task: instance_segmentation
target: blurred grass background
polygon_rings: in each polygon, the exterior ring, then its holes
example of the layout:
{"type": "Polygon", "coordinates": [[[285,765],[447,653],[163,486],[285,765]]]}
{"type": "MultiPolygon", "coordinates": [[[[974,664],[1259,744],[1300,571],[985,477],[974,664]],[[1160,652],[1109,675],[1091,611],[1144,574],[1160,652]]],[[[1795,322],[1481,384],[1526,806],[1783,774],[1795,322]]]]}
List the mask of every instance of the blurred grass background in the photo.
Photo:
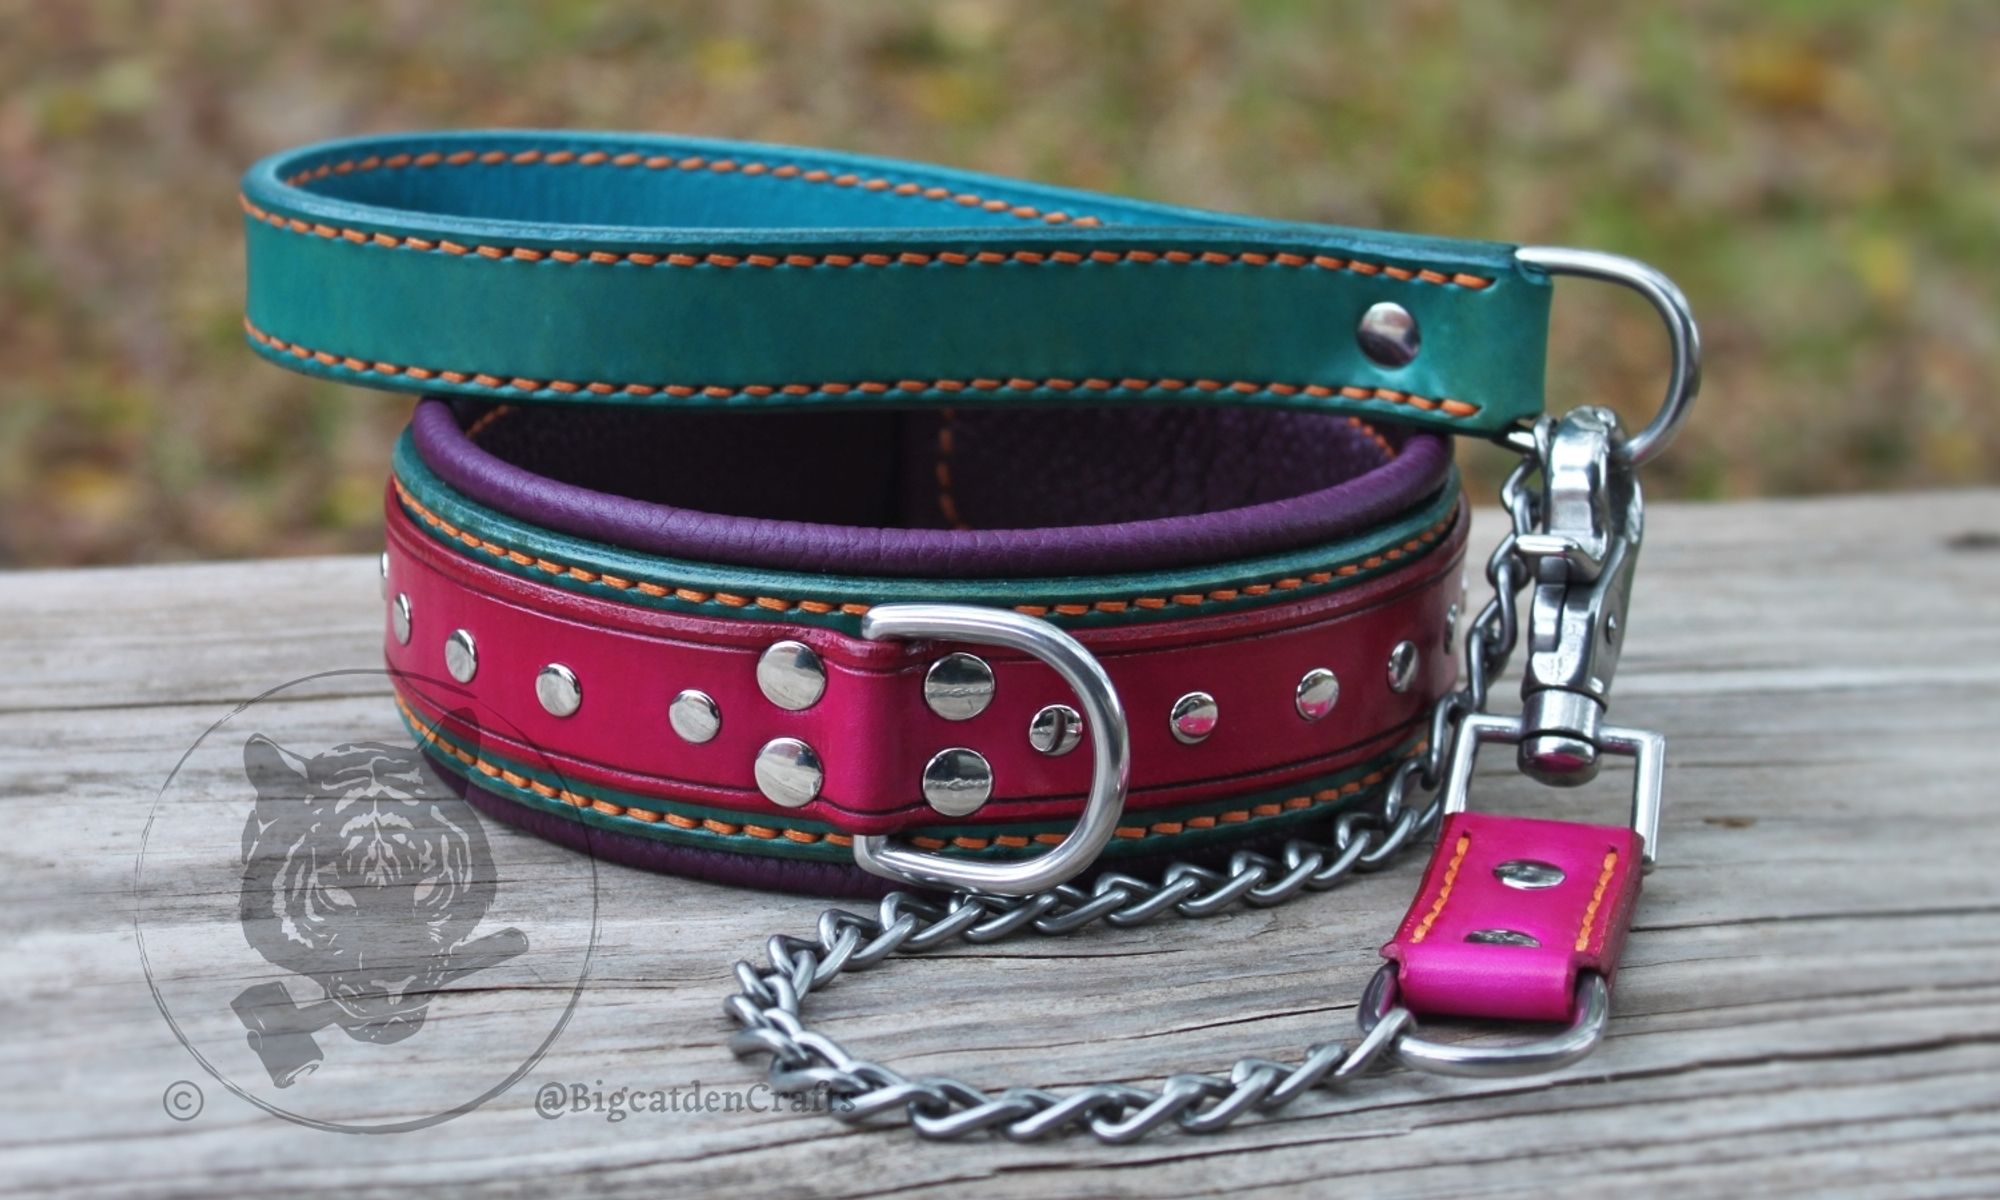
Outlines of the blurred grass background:
{"type": "MultiPolygon", "coordinates": [[[[798,2],[387,4],[0,0],[0,564],[48,564],[362,550],[378,543],[380,482],[408,399],[303,380],[257,362],[241,345],[237,175],[258,156],[300,141],[374,130],[514,125],[674,131],[847,148],[1273,216],[1615,250],[1659,263],[1689,292],[1706,334],[1709,382],[1693,423],[1647,478],[1652,494],[1706,497],[2000,481],[2000,303],[2000,4],[1770,0],[1757,4],[1157,2],[798,2]]],[[[1579,284],[1562,290],[1551,357],[1552,403],[1609,402],[1642,419],[1661,388],[1661,336],[1642,303],[1579,284]]],[[[1465,459],[1478,477],[1499,466],[1489,451],[1465,459]]]]}

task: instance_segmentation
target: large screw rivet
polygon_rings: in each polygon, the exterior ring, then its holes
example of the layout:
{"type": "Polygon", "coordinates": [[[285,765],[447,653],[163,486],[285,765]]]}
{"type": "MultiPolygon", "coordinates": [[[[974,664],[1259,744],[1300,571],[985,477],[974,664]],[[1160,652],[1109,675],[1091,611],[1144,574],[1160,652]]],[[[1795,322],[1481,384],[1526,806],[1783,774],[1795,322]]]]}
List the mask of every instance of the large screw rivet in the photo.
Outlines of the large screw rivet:
{"type": "Polygon", "coordinates": [[[552,663],[543,667],[536,677],[535,690],[542,707],[551,715],[558,717],[569,717],[580,709],[582,698],[580,681],[571,669],[559,663],[552,663]]]}
{"type": "Polygon", "coordinates": [[[949,748],[933,756],[923,772],[922,791],[926,801],[937,813],[952,817],[963,817],[977,811],[990,798],[994,778],[988,760],[976,751],[965,748],[949,748]]]}
{"type": "Polygon", "coordinates": [[[1417,321],[1409,311],[1399,304],[1385,301],[1370,306],[1362,316],[1356,331],[1357,342],[1365,355],[1378,365],[1394,368],[1406,365],[1417,357],[1421,342],[1417,321]]]}
{"type": "Polygon", "coordinates": [[[793,639],[776,643],[765,650],[756,666],[756,678],[760,689],[766,698],[782,709],[797,711],[809,708],[821,698],[826,688],[826,675],[819,656],[808,646],[793,639]]]}
{"type": "Polygon", "coordinates": [[[476,646],[473,636],[468,630],[461,628],[453,630],[446,640],[443,649],[444,662],[451,677],[459,683],[470,683],[477,673],[478,665],[476,646]]]}
{"type": "Polygon", "coordinates": [[[1526,859],[1516,859],[1502,862],[1493,868],[1493,874],[1505,886],[1521,890],[1539,890],[1559,885],[1566,879],[1565,873],[1560,867],[1543,861],[1526,859]]]}
{"type": "Polygon", "coordinates": [[[1414,683],[1420,659],[1419,649],[1412,641],[1404,640],[1394,645],[1387,662],[1387,678],[1391,690],[1398,693],[1407,692],[1414,683]]]}
{"type": "Polygon", "coordinates": [[[1295,690],[1295,707],[1301,717],[1309,721],[1318,721],[1332,712],[1338,702],[1340,687],[1336,673],[1326,668],[1313,668],[1301,678],[1295,690]]]}
{"type": "Polygon", "coordinates": [[[1170,715],[1170,727],[1174,737],[1183,744],[1194,744],[1204,741],[1213,733],[1219,718],[1219,708],[1213,696],[1205,692],[1196,691],[1185,694],[1174,703],[1170,715]]]}
{"type": "Polygon", "coordinates": [[[680,692],[669,705],[669,722],[675,733],[686,742],[700,744],[711,741],[719,732],[721,721],[720,709],[715,700],[704,692],[692,688],[680,692]]]}
{"type": "Polygon", "coordinates": [[[948,721],[963,721],[976,717],[988,707],[995,693],[995,679],[991,667],[982,659],[969,653],[952,653],[934,662],[927,672],[923,687],[924,700],[932,712],[948,721]]]}
{"type": "Polygon", "coordinates": [[[781,737],[767,742],[756,755],[753,771],[759,790],[772,802],[786,808],[798,808],[816,798],[823,781],[823,770],[819,759],[812,747],[797,738],[781,737]]]}
{"type": "Polygon", "coordinates": [[[1041,709],[1031,719],[1028,736],[1031,746],[1039,753],[1053,757],[1067,754],[1076,748],[1082,736],[1082,717],[1075,708],[1065,704],[1052,704],[1041,709]]]}

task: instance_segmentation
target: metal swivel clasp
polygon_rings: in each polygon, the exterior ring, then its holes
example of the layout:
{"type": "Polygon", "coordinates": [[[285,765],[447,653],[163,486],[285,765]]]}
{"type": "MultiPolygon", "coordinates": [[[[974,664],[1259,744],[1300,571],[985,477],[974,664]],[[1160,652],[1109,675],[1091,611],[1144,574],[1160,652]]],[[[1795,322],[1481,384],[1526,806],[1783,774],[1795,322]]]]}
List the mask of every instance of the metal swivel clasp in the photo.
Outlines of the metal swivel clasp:
{"type": "Polygon", "coordinates": [[[1582,407],[1543,429],[1543,515],[1538,529],[1518,536],[1517,549],[1527,564],[1533,588],[1525,632],[1527,649],[1518,758],[1521,771],[1549,785],[1576,786],[1592,780],[1599,771],[1605,709],[1623,641],[1629,592],[1643,533],[1642,499],[1634,469],[1620,452],[1623,436],[1616,414],[1601,407],[1582,407]]]}

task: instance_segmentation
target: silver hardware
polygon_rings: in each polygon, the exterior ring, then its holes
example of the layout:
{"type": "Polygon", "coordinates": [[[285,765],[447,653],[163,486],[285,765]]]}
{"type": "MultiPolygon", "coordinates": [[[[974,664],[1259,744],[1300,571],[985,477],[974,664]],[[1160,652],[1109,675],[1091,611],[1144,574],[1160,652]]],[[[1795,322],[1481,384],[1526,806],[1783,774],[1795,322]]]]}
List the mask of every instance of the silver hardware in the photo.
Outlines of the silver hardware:
{"type": "Polygon", "coordinates": [[[1407,692],[1414,684],[1420,661],[1420,652],[1414,642],[1405,639],[1393,646],[1387,661],[1387,678],[1390,689],[1397,693],[1407,692]]]}
{"type": "MultiPolygon", "coordinates": [[[[1643,839],[1642,868],[1649,871],[1657,862],[1665,740],[1661,734],[1646,730],[1603,725],[1597,730],[1597,750],[1635,759],[1630,825],[1643,839]]],[[[1527,736],[1522,717],[1473,712],[1464,718],[1457,735],[1441,794],[1445,816],[1467,810],[1468,788],[1479,745],[1489,742],[1517,744],[1527,736]]]]}
{"type": "Polygon", "coordinates": [[[753,772],[758,788],[766,798],[783,807],[796,808],[811,802],[817,795],[823,781],[823,771],[819,758],[811,746],[796,737],[780,737],[767,742],[759,751],[754,761],[753,772]]]}
{"type": "Polygon", "coordinates": [[[791,711],[800,711],[812,707],[824,695],[827,679],[821,659],[810,647],[799,641],[787,640],[775,643],[763,652],[756,666],[756,679],[761,692],[774,706],[791,711]]]}
{"type": "Polygon", "coordinates": [[[971,654],[959,652],[946,655],[933,663],[926,674],[923,689],[925,702],[932,712],[946,720],[963,721],[976,717],[988,707],[995,693],[995,681],[992,669],[983,659],[971,654]]]}
{"type": "Polygon", "coordinates": [[[579,711],[582,701],[582,691],[579,679],[572,670],[563,664],[551,663],[541,668],[534,682],[538,700],[545,711],[559,718],[569,717],[579,711]]]}
{"type": "Polygon", "coordinates": [[[1213,696],[1205,692],[1197,691],[1185,694],[1176,700],[1170,711],[1170,729],[1176,740],[1184,744],[1199,744],[1213,734],[1219,719],[1219,708],[1213,696]]]}
{"type": "Polygon", "coordinates": [[[1062,843],[1035,858],[1006,862],[962,860],[900,846],[884,835],[864,835],[853,837],[854,860],[866,871],[903,881],[1009,895],[1029,895],[1061,884],[1091,864],[1113,836],[1122,813],[1129,777],[1129,728],[1115,688],[1095,657],[1071,636],[1044,620],[1004,610],[958,604],[878,604],[864,615],[860,632],[868,639],[922,638],[1007,647],[1032,654],[1053,668],[1074,691],[1092,731],[1092,784],[1080,819],[1062,843]]]}
{"type": "Polygon", "coordinates": [[[1402,306],[1393,302],[1383,301],[1370,306],[1363,315],[1357,327],[1357,341],[1364,354],[1378,365],[1391,368],[1407,365],[1417,357],[1421,342],[1420,330],[1413,315],[1402,306]]]}
{"type": "Polygon", "coordinates": [[[391,605],[391,625],[393,634],[399,644],[407,645],[411,640],[413,624],[412,606],[407,594],[397,593],[391,605]]]}
{"type": "Polygon", "coordinates": [[[1028,735],[1031,746],[1039,753],[1053,757],[1063,756],[1073,751],[1080,742],[1082,734],[1082,717],[1073,707],[1063,704],[1051,704],[1041,709],[1031,718],[1028,735]]]}
{"type": "Polygon", "coordinates": [[[1569,1028],[1561,1033],[1525,1042],[1498,1046],[1469,1043],[1439,1043],[1415,1037],[1416,1020],[1397,1003],[1396,965],[1385,964],[1371,980],[1358,1009],[1360,1027],[1366,1032],[1394,1022],[1399,1030],[1393,1043],[1393,1055],[1407,1066],[1436,1074],[1470,1077],[1508,1077],[1553,1071],[1586,1057],[1601,1039],[1609,1017],[1609,989],[1604,977],[1594,972],[1579,972],[1575,996],[1575,1015],[1569,1028]]]}
{"type": "Polygon", "coordinates": [[[1541,946],[1540,940],[1532,935],[1511,929],[1493,928],[1470,931],[1464,936],[1464,941],[1477,944],[1500,945],[1534,948],[1541,946]]]}
{"type": "Polygon", "coordinates": [[[699,690],[687,689],[678,693],[668,706],[669,725],[683,741],[693,744],[704,744],[716,737],[721,727],[722,717],[718,704],[711,696],[699,690]]]}
{"type": "Polygon", "coordinates": [[[931,758],[922,775],[922,793],[931,808],[948,817],[963,817],[974,813],[986,803],[992,793],[993,775],[988,760],[976,751],[965,748],[951,748],[940,752],[931,758]]]}
{"type": "Polygon", "coordinates": [[[444,642],[443,655],[448,672],[454,680],[462,684],[471,682],[477,673],[478,665],[476,646],[472,633],[462,628],[452,631],[444,642]]]}
{"type": "MultiPolygon", "coordinates": [[[[962,892],[943,899],[893,892],[867,916],[837,908],[822,915],[815,939],[773,937],[763,966],[736,964],[739,989],[724,1006],[740,1028],[728,1044],[737,1057],[768,1056],[770,1085],[781,1095],[832,1086],[848,1100],[836,1117],[850,1124],[901,1116],[925,1139],[954,1139],[993,1129],[1022,1142],[1086,1128],[1102,1142],[1126,1144],[1165,1126],[1196,1133],[1219,1130],[1249,1112],[1273,1112],[1315,1088],[1340,1083],[1393,1057],[1421,1070],[1487,1076],[1553,1071],[1586,1055],[1601,1038],[1609,1013],[1609,986],[1595,973],[1579,974],[1573,1023],[1563,1034],[1511,1047],[1436,1043],[1414,1036],[1416,1019],[1396,1002],[1394,965],[1377,972],[1360,1004],[1361,1040],[1315,1046],[1296,1064],[1248,1057],[1223,1074],[1177,1074],[1156,1091],[1113,1081],[1061,1092],[1026,1088],[990,1093],[948,1076],[910,1077],[856,1057],[800,1017],[805,998],[846,971],[871,968],[897,952],[920,952],[961,939],[983,944],[1021,932],[1057,937],[1101,920],[1120,926],[1141,923],[1170,909],[1187,917],[1212,915],[1239,903],[1270,905],[1335,886],[1354,872],[1382,867],[1434,828],[1455,788],[1462,809],[1474,738],[1460,727],[1484,717],[1491,685],[1506,669],[1520,634],[1520,593],[1532,577],[1516,542],[1539,527],[1545,499],[1529,482],[1546,461],[1536,440],[1510,440],[1524,455],[1499,490],[1511,527],[1485,565],[1494,594],[1463,629],[1459,686],[1432,705],[1425,747],[1388,774],[1377,809],[1353,808],[1337,814],[1324,837],[1290,839],[1277,854],[1237,850],[1224,869],[1176,863],[1150,879],[1104,870],[1087,886],[1069,885],[1022,897],[962,892]],[[1411,804],[1414,789],[1430,797],[1411,804]]],[[[1660,761],[1658,734],[1651,737],[1650,766],[1660,761]]]]}
{"type": "Polygon", "coordinates": [[[1444,652],[1448,655],[1455,653],[1458,628],[1462,613],[1461,603],[1455,601],[1447,608],[1443,645],[1444,652]]]}
{"type": "Polygon", "coordinates": [[[1309,721],[1318,721],[1332,712],[1338,701],[1340,690],[1339,680],[1332,670],[1325,668],[1314,668],[1303,675],[1295,689],[1295,707],[1300,716],[1309,721]]]}
{"type": "Polygon", "coordinates": [[[1670,372],[1665,399],[1647,426],[1619,449],[1620,461],[1636,468],[1663,453],[1692,408],[1701,383],[1701,350],[1699,334],[1686,298],[1671,280],[1650,266],[1628,257],[1568,247],[1529,246],[1516,249],[1516,259],[1548,273],[1593,279],[1629,288],[1644,296],[1664,321],[1669,338],[1670,372]]]}
{"type": "Polygon", "coordinates": [[[389,590],[390,556],[385,549],[380,553],[378,565],[379,573],[379,587],[382,598],[387,601],[389,590]]]}
{"type": "Polygon", "coordinates": [[[1493,874],[1503,885],[1520,890],[1539,890],[1559,885],[1565,880],[1566,874],[1561,868],[1553,864],[1536,860],[1518,859],[1503,862],[1493,867],[1493,874]]]}
{"type": "Polygon", "coordinates": [[[1643,500],[1633,469],[1618,458],[1621,433],[1616,415],[1604,408],[1584,407],[1536,431],[1545,448],[1543,517],[1539,527],[1517,539],[1518,549],[1535,581],[1528,619],[1528,655],[1523,690],[1524,737],[1517,752],[1522,771],[1554,786],[1580,785],[1597,775],[1599,730],[1620,655],[1614,630],[1626,608],[1643,532],[1643,500]]]}

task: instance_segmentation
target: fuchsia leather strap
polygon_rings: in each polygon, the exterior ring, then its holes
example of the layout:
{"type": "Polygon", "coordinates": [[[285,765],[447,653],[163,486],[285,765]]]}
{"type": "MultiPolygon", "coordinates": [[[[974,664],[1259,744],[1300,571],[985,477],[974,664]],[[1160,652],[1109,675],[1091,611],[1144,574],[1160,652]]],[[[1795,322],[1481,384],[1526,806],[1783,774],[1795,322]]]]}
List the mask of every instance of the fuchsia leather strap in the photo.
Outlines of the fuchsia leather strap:
{"type": "MultiPolygon", "coordinates": [[[[975,823],[1073,820],[1091,778],[1088,753],[1042,754],[1023,736],[1036,711],[1074,700],[1052,669],[1024,655],[982,650],[996,678],[992,703],[974,719],[952,722],[927,709],[922,692],[927,669],[953,646],[867,640],[826,628],[692,616],[603,601],[512,575],[458,553],[427,531],[392,489],[387,511],[389,579],[408,605],[410,637],[401,639],[393,612],[385,647],[405,701],[424,725],[479,739],[489,753],[554,764],[572,795],[592,784],[645,797],[718,807],[787,827],[804,817],[845,833],[891,833],[941,824],[916,787],[928,758],[949,746],[968,746],[991,762],[996,788],[975,823]],[[826,775],[817,797],[799,808],[781,809],[760,793],[751,768],[760,745],[789,735],[816,747],[826,775]],[[828,677],[823,697],[801,711],[786,711],[760,694],[755,672],[761,652],[782,638],[803,641],[816,651],[828,677]],[[712,696],[722,715],[720,731],[706,743],[690,744],[669,732],[668,703],[688,687],[712,696]],[[581,708],[558,717],[541,707],[532,682],[547,663],[563,663],[585,682],[581,708]],[[473,632],[478,648],[478,673],[459,688],[447,687],[446,637],[452,629],[473,632]],[[465,691],[501,720],[473,731],[451,712],[465,691]]],[[[1455,681],[1455,663],[1442,644],[1448,611],[1458,599],[1465,522],[1454,518],[1413,568],[1300,602],[1079,633],[1116,684],[1133,721],[1134,768],[1127,806],[1133,829],[1152,829],[1139,813],[1290,788],[1309,801],[1319,789],[1295,787],[1390,752],[1416,735],[1432,699],[1455,681]],[[1166,716],[1176,697],[1205,686],[1225,716],[1199,745],[1174,738],[1166,716]],[[1318,667],[1344,681],[1334,713],[1318,721],[1301,715],[1295,693],[1300,676],[1318,667]],[[1403,641],[1421,647],[1412,676],[1392,682],[1384,664],[1403,641]]]]}
{"type": "Polygon", "coordinates": [[[1447,817],[1418,895],[1382,956],[1398,964],[1398,988],[1403,1004],[1417,1014],[1554,1022],[1571,1020],[1579,972],[1613,977],[1636,904],[1642,873],[1640,836],[1625,828],[1464,812],[1447,817]]]}

